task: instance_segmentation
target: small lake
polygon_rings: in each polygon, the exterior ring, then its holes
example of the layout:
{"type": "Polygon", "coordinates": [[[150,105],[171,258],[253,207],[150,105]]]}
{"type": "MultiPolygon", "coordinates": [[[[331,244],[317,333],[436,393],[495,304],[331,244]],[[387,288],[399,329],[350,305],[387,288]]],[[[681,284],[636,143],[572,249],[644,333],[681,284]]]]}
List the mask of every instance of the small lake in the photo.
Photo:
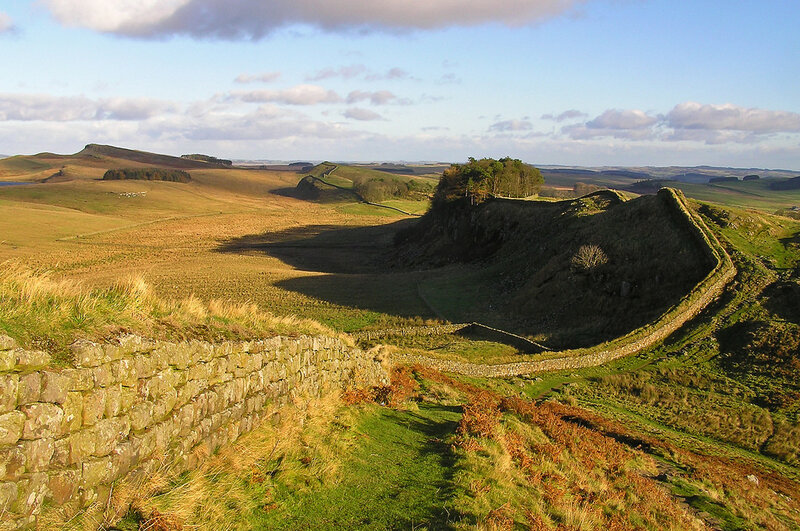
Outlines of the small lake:
{"type": "Polygon", "coordinates": [[[0,181],[0,187],[4,186],[8,186],[27,185],[34,184],[36,183],[28,182],[20,182],[4,181],[0,181]]]}

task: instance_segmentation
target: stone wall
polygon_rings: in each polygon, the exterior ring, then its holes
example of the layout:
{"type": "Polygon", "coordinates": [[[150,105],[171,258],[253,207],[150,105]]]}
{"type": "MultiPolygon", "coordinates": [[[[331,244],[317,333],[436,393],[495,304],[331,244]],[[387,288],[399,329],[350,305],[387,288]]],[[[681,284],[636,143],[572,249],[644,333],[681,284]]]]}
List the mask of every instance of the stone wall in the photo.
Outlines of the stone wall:
{"type": "Polygon", "coordinates": [[[337,388],[386,384],[389,377],[380,360],[371,353],[350,347],[338,339],[321,337],[275,338],[246,342],[209,343],[200,341],[175,343],[149,340],[129,335],[104,345],[80,340],[71,347],[75,366],[54,369],[50,354],[18,348],[12,339],[0,335],[0,529],[31,525],[44,501],[75,511],[92,503],[106,500],[115,481],[133,474],[145,474],[164,464],[179,472],[195,466],[199,460],[269,418],[287,401],[305,401],[337,388]]]}
{"type": "Polygon", "coordinates": [[[506,377],[524,375],[540,372],[565,370],[597,366],[646,349],[665,339],[702,311],[722,294],[727,286],[736,276],[736,269],[729,255],[700,217],[688,208],[681,192],[664,187],[659,194],[695,241],[712,265],[712,271],[684,297],[657,320],[612,341],[590,348],[548,352],[536,360],[502,364],[490,365],[431,358],[426,356],[398,353],[397,359],[410,364],[418,363],[446,371],[477,377],[506,377]]]}

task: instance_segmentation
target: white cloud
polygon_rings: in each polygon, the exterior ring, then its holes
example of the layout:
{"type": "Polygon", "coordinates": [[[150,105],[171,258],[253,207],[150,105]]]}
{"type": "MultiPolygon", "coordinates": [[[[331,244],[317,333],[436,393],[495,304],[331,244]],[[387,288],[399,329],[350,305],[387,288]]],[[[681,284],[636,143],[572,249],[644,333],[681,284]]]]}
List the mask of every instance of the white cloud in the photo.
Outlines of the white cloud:
{"type": "Polygon", "coordinates": [[[172,35],[187,35],[198,38],[243,39],[259,39],[280,27],[295,24],[306,24],[332,31],[357,29],[388,30],[430,29],[457,26],[471,26],[488,23],[500,23],[509,26],[520,26],[539,22],[568,12],[585,0],[508,0],[499,3],[494,0],[474,0],[467,3],[455,0],[431,0],[411,3],[398,0],[341,0],[334,2],[322,0],[156,0],[41,0],[56,18],[64,24],[135,37],[160,37],[172,35]]]}
{"type": "Polygon", "coordinates": [[[258,74],[241,74],[234,79],[236,83],[244,84],[260,82],[261,83],[269,83],[277,80],[281,76],[281,72],[274,71],[272,72],[266,72],[258,74]]]}
{"type": "Polygon", "coordinates": [[[346,110],[343,114],[346,118],[362,121],[369,121],[384,120],[384,118],[379,114],[373,111],[366,109],[353,107],[346,110]]]}
{"type": "Polygon", "coordinates": [[[47,95],[13,94],[0,94],[0,121],[50,121],[55,122],[107,120],[133,121],[146,119],[167,112],[174,112],[177,107],[173,104],[165,101],[146,99],[130,99],[120,98],[93,100],[82,96],[68,97],[58,97],[47,95]]]}
{"type": "Polygon", "coordinates": [[[507,120],[494,123],[489,127],[489,131],[500,132],[506,132],[527,131],[532,129],[533,127],[530,121],[526,120],[507,120]]]}
{"type": "Polygon", "coordinates": [[[648,128],[658,122],[658,118],[647,114],[639,110],[627,110],[609,109],[599,116],[592,120],[586,123],[587,127],[593,129],[615,129],[619,130],[640,129],[648,128]]]}
{"type": "Polygon", "coordinates": [[[397,100],[397,96],[390,91],[384,90],[372,92],[356,90],[349,93],[347,97],[347,103],[350,104],[357,103],[363,101],[368,101],[374,105],[382,105],[390,103],[397,100]]]}
{"type": "Polygon", "coordinates": [[[0,34],[13,32],[15,28],[13,21],[9,15],[4,12],[0,12],[0,34]]]}
{"type": "Polygon", "coordinates": [[[786,111],[773,111],[755,108],[746,108],[730,104],[715,105],[692,102],[677,104],[666,116],[666,124],[677,129],[722,130],[749,131],[759,133],[792,132],[800,132],[800,114],[786,111]]]}
{"type": "Polygon", "coordinates": [[[343,100],[336,92],[316,85],[309,85],[298,85],[287,89],[279,90],[263,90],[247,92],[233,92],[231,96],[244,102],[253,103],[262,103],[267,102],[280,103],[292,105],[314,105],[324,103],[338,103],[343,100]]]}

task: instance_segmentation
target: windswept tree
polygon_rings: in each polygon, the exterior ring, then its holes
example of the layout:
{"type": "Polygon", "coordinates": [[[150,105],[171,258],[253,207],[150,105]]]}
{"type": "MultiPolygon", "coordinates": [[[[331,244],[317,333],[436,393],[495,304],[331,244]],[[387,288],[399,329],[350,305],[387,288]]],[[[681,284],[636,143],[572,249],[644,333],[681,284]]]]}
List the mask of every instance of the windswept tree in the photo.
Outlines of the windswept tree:
{"type": "Polygon", "coordinates": [[[471,158],[467,164],[454,164],[444,171],[436,190],[434,197],[434,203],[441,203],[451,201],[465,197],[469,197],[471,204],[477,204],[484,201],[489,197],[511,197],[515,198],[532,196],[538,192],[544,180],[538,169],[519,160],[508,157],[498,160],[486,158],[478,160],[471,158]]]}

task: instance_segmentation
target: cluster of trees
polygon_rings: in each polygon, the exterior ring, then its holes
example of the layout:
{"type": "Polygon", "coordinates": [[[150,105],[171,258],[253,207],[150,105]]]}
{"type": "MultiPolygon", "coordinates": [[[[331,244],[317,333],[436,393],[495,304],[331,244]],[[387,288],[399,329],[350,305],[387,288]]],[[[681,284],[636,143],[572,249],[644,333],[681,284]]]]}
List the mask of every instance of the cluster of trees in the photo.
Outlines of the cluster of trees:
{"type": "Polygon", "coordinates": [[[412,179],[404,180],[392,178],[384,178],[383,177],[354,181],[353,188],[357,193],[367,201],[372,202],[380,202],[388,199],[397,198],[416,198],[422,195],[430,195],[433,191],[433,185],[425,182],[412,179]]]}
{"type": "Polygon", "coordinates": [[[184,159],[199,161],[208,163],[213,164],[217,164],[227,166],[232,166],[232,161],[225,159],[220,159],[212,156],[200,154],[187,154],[180,157],[184,159]]]}
{"type": "Polygon", "coordinates": [[[526,197],[537,194],[544,180],[538,169],[519,160],[507,157],[499,160],[485,158],[478,160],[471,158],[467,164],[454,164],[444,171],[434,196],[434,203],[442,203],[468,197],[473,205],[484,201],[489,197],[511,197],[515,198],[526,197]]]}
{"type": "Polygon", "coordinates": [[[186,183],[191,181],[191,177],[189,173],[185,171],[174,169],[150,168],[124,168],[122,169],[111,169],[105,172],[102,180],[137,180],[162,181],[186,183]]]}

